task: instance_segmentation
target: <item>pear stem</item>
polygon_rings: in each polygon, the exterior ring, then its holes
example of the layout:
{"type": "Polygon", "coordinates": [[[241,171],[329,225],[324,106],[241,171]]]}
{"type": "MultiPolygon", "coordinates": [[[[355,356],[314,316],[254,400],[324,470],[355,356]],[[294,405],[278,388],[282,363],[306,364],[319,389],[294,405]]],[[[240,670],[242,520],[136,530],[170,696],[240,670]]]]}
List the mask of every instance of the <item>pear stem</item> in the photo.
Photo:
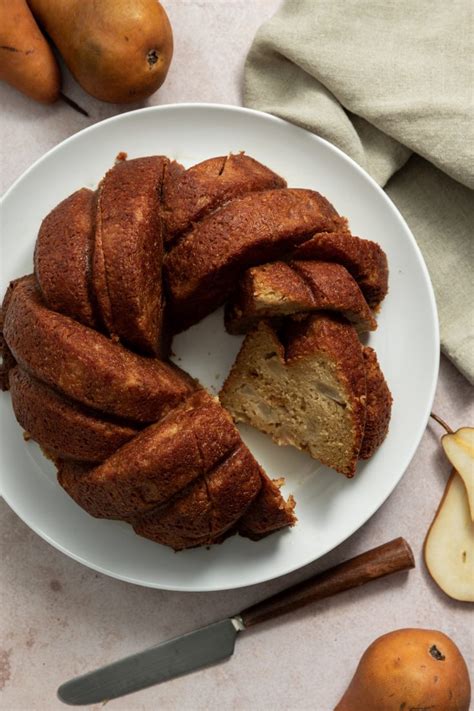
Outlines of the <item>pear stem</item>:
{"type": "Polygon", "coordinates": [[[453,434],[453,430],[450,428],[448,424],[437,415],[431,411],[430,415],[432,419],[433,419],[445,429],[448,434],[453,434]]]}
{"type": "Polygon", "coordinates": [[[89,117],[89,115],[85,109],[84,109],[78,104],[69,97],[67,96],[61,92],[60,94],[60,98],[68,105],[73,109],[79,113],[87,117],[89,117]]]}

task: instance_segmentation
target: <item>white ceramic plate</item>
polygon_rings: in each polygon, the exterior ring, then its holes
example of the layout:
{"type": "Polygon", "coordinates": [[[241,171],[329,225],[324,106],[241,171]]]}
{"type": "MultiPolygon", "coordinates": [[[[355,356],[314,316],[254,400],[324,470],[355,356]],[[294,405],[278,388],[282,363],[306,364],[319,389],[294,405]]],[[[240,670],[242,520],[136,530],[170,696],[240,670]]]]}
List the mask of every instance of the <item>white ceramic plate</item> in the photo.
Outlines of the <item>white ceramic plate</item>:
{"type": "MultiPolygon", "coordinates": [[[[33,442],[25,444],[5,393],[0,399],[1,433],[1,485],[4,498],[25,523],[55,547],[84,564],[109,575],[141,585],[174,590],[199,591],[226,589],[258,583],[285,574],[322,556],[357,530],[382,504],[400,480],[419,443],[429,415],[437,379],[439,346],[436,306],[427,270],[411,233],[395,207],[371,178],[348,157],[325,141],[282,120],[258,112],[227,106],[191,104],[155,107],[117,116],[84,130],[60,144],[33,165],[6,193],[2,207],[2,293],[9,279],[31,271],[34,242],[41,219],[59,201],[81,186],[94,187],[121,150],[131,157],[164,153],[188,166],[209,157],[243,150],[286,178],[290,186],[316,189],[328,197],[340,213],[348,217],[354,233],[378,241],[389,255],[390,291],[382,306],[378,329],[368,340],[376,350],[395,400],[388,439],[370,461],[360,465],[353,481],[327,469],[290,447],[280,448],[251,428],[240,429],[246,442],[271,477],[286,477],[285,493],[294,493],[299,524],[292,530],[278,533],[256,543],[236,536],[217,546],[178,553],[136,536],[127,524],[93,519],[77,506],[56,483],[53,468],[33,442]]],[[[217,392],[240,346],[241,338],[225,334],[221,310],[173,340],[178,363],[213,391],[217,392]]]]}

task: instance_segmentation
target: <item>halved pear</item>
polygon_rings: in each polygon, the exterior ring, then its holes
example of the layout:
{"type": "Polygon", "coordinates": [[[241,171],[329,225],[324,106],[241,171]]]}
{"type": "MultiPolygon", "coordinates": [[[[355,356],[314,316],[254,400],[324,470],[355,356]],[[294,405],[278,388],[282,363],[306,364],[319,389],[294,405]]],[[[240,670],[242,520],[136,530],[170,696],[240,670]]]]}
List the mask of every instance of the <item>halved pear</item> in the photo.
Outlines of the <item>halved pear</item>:
{"type": "Polygon", "coordinates": [[[427,535],[424,546],[424,557],[427,568],[434,580],[447,595],[456,600],[474,602],[474,524],[471,519],[464,483],[457,471],[453,469],[440,504],[427,535]]]}
{"type": "Polygon", "coordinates": [[[474,428],[470,427],[464,427],[454,432],[444,435],[441,439],[442,445],[447,456],[453,466],[463,480],[466,488],[471,518],[474,522],[474,428]]]}

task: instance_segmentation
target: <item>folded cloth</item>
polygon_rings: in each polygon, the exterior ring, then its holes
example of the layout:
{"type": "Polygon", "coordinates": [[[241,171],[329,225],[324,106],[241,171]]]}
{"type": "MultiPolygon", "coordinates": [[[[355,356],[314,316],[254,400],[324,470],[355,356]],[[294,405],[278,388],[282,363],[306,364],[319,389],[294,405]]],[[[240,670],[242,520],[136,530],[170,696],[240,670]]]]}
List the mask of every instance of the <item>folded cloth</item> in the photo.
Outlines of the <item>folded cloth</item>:
{"type": "Polygon", "coordinates": [[[286,0],[275,16],[260,28],[249,53],[244,74],[244,105],[280,116],[333,142],[366,169],[387,192],[407,220],[422,251],[434,285],[439,310],[442,349],[464,375],[474,382],[473,307],[474,299],[472,234],[474,223],[474,133],[473,6],[471,0],[399,0],[391,2],[376,0],[286,0]]]}

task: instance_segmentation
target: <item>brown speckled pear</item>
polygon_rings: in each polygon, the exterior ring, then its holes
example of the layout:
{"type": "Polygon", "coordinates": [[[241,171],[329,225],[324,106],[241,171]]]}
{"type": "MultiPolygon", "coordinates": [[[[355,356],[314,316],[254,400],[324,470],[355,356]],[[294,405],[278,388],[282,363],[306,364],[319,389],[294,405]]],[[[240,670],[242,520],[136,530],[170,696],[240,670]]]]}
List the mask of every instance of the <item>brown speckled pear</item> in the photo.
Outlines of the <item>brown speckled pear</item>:
{"type": "Polygon", "coordinates": [[[165,11],[157,0],[102,0],[98,2],[87,0],[28,0],[32,12],[55,44],[69,69],[83,89],[96,98],[110,103],[124,103],[141,101],[155,92],[165,80],[173,53],[173,40],[171,26],[165,11]]]}
{"type": "Polygon", "coordinates": [[[469,676],[465,661],[460,651],[451,639],[440,631],[408,628],[393,631],[376,639],[363,654],[353,678],[344,695],[333,711],[408,711],[418,709],[432,709],[438,711],[469,711],[471,692],[469,676]]]}

